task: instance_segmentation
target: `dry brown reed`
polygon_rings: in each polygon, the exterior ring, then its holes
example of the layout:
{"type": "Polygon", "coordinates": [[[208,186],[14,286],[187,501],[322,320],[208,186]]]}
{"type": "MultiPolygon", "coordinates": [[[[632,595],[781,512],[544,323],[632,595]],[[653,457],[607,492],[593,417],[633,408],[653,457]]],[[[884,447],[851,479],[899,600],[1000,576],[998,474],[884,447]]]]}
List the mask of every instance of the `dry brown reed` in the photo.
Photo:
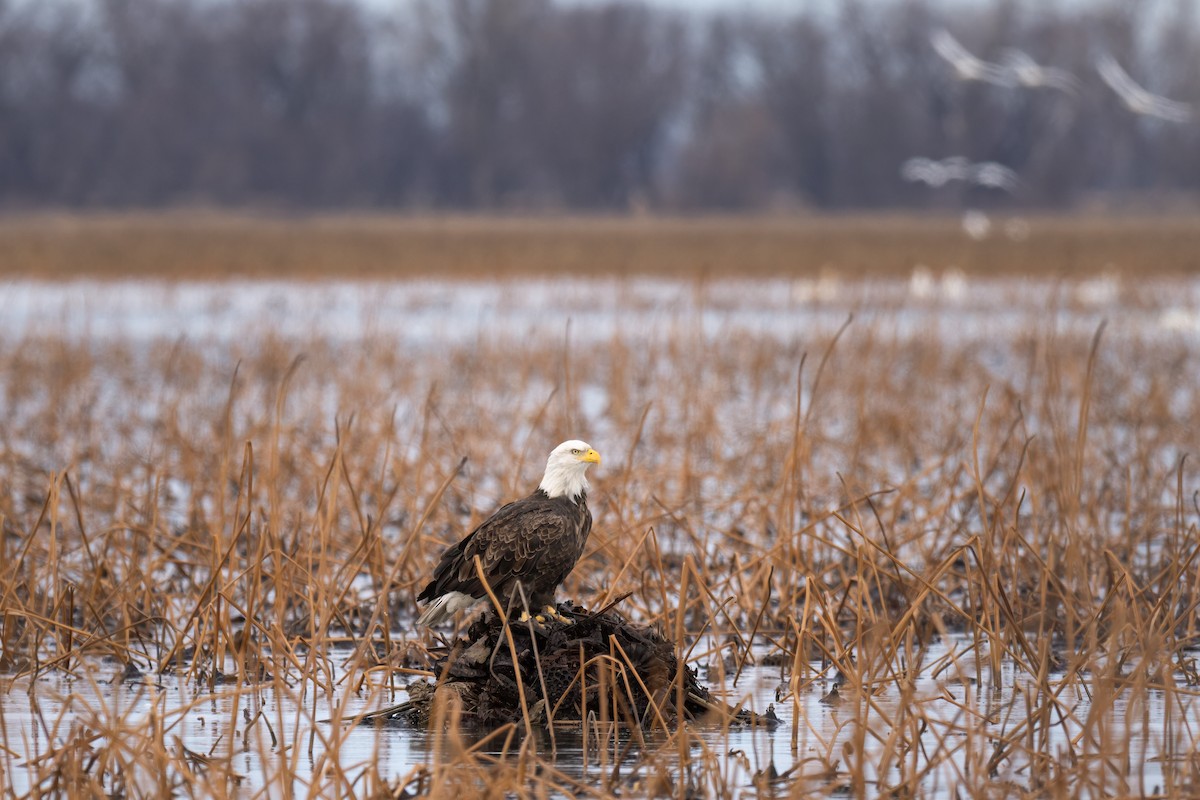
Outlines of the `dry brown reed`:
{"type": "MultiPolygon", "coordinates": [[[[799,796],[836,790],[914,798],[937,790],[965,797],[1192,796],[1196,790],[1199,569],[1194,455],[1200,442],[1195,346],[1183,337],[1060,334],[1049,323],[1002,342],[929,336],[897,338],[853,322],[844,331],[789,340],[676,332],[644,342],[622,337],[586,346],[480,339],[427,354],[402,352],[380,338],[347,345],[252,336],[228,344],[81,342],[46,336],[0,341],[4,419],[0,432],[0,691],[35,697],[33,722],[0,718],[0,776],[21,773],[34,796],[218,796],[271,793],[563,796],[799,796]],[[554,759],[568,733],[549,743],[520,721],[475,741],[461,731],[453,703],[438,710],[423,763],[390,775],[381,748],[418,731],[381,731],[372,751],[349,753],[343,720],[383,704],[428,667],[429,633],[412,629],[414,598],[440,549],[536,480],[541,453],[568,435],[584,435],[605,454],[593,498],[597,522],[587,553],[561,593],[596,609],[627,591],[623,613],[659,627],[734,705],[748,670],[776,669],[795,763],[784,770],[743,764],[692,728],[642,733],[611,706],[585,710],[574,768],[554,759]],[[203,715],[213,734],[208,752],[185,746],[181,728],[203,715]],[[126,677],[139,702],[108,701],[96,675],[126,677]],[[56,697],[38,688],[46,676],[70,677],[56,697]]],[[[353,230],[408,231],[415,223],[353,222],[353,230]]],[[[286,236],[299,222],[276,222],[246,236],[286,236]]],[[[582,680],[636,681],[626,670],[608,669],[582,680]]],[[[84,222],[85,238],[122,222],[84,222]]],[[[72,273],[51,257],[41,275],[72,273]]]]}
{"type": "Polygon", "coordinates": [[[234,277],[317,279],[570,275],[763,276],[832,274],[847,277],[906,275],[921,264],[938,271],[955,267],[971,275],[1085,276],[1103,270],[1131,275],[1188,274],[1200,267],[1200,219],[1189,217],[1022,216],[998,211],[988,237],[977,241],[966,234],[959,217],[903,214],[648,218],[628,217],[445,217],[378,215],[283,216],[180,212],[156,214],[37,215],[0,218],[0,276],[46,279],[92,278],[219,279],[234,277]]]}

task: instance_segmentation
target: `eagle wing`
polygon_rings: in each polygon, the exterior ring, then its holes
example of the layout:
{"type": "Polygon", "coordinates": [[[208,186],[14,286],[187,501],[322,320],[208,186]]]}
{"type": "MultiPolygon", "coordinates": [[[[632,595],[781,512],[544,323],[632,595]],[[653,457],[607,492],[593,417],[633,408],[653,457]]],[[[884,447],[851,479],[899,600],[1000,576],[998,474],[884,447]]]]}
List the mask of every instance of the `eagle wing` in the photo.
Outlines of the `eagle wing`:
{"type": "Polygon", "coordinates": [[[577,507],[568,501],[535,495],[504,506],[457,544],[447,549],[440,559],[433,578],[418,597],[421,602],[429,602],[450,592],[460,592],[480,599],[487,594],[475,567],[474,558],[478,556],[488,583],[501,602],[506,602],[517,581],[522,584],[527,595],[552,593],[571,570],[581,554],[592,521],[585,502],[582,498],[577,507]]]}

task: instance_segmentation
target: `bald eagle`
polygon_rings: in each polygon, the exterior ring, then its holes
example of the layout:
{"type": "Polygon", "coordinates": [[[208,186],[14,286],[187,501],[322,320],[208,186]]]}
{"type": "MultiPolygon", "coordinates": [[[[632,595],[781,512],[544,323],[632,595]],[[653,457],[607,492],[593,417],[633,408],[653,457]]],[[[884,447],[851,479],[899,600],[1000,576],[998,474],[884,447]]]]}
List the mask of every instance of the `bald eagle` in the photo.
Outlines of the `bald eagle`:
{"type": "Polygon", "coordinates": [[[510,608],[522,608],[522,595],[535,614],[539,608],[555,616],[554,593],[582,554],[593,521],[586,500],[587,481],[584,473],[591,464],[600,464],[600,455],[584,441],[570,440],[558,445],[550,454],[543,477],[537,489],[525,498],[506,504],[463,539],[443,552],[431,581],[418,596],[418,601],[428,604],[417,623],[432,627],[450,618],[457,611],[468,608],[487,596],[473,560],[478,555],[487,582],[499,600],[510,608]]]}

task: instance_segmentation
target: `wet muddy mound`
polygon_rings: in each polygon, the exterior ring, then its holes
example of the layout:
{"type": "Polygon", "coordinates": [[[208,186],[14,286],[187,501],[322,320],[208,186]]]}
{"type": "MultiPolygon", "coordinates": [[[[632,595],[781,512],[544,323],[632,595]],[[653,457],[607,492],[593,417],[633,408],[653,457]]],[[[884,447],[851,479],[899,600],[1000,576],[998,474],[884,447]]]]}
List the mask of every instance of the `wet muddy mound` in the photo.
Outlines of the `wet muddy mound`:
{"type": "Polygon", "coordinates": [[[435,653],[434,671],[441,677],[436,685],[423,680],[409,687],[410,701],[369,715],[364,721],[400,721],[427,726],[439,703],[458,709],[464,723],[490,727],[521,720],[526,713],[533,725],[578,722],[585,718],[613,721],[646,728],[675,727],[680,720],[773,727],[779,723],[772,710],[763,716],[731,707],[715,699],[690,668],[682,668],[673,644],[652,628],[631,623],[611,609],[593,613],[567,602],[558,606],[559,618],[547,617],[504,624],[495,614],[487,614],[475,622],[461,639],[435,653]]]}

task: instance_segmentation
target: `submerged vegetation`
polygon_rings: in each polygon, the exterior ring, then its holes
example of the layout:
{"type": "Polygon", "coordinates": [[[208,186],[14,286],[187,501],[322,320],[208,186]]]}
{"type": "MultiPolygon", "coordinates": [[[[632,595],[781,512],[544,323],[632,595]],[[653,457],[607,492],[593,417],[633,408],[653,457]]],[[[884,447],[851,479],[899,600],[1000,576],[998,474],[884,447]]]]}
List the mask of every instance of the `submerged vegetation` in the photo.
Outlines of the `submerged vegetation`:
{"type": "MultiPolygon", "coordinates": [[[[1130,283],[1114,275],[1102,310],[1107,328],[1080,314],[1080,282],[1044,283],[1002,300],[925,295],[911,282],[905,303],[870,315],[870,285],[846,281],[820,297],[800,293],[764,330],[707,326],[696,307],[725,311],[750,301],[736,287],[679,279],[642,313],[594,337],[586,303],[564,300],[578,315],[555,336],[531,335],[521,325],[442,340],[369,333],[350,341],[277,335],[252,323],[229,340],[70,338],[50,328],[0,336],[0,783],[40,794],[237,796],[279,791],[450,796],[485,788],[499,795],[800,796],[815,792],[1071,797],[1125,794],[1189,797],[1197,790],[1200,568],[1194,453],[1200,444],[1197,335],[1169,314],[1196,283],[1171,277],[1130,283]],[[635,723],[613,714],[569,730],[531,712],[543,690],[525,696],[526,714],[473,741],[447,707],[429,729],[338,725],[411,700],[444,672],[442,641],[413,625],[414,598],[441,549],[501,501],[525,494],[547,446],[575,434],[603,447],[607,460],[593,476],[595,525],[587,552],[559,594],[593,610],[620,600],[621,614],[655,631],[712,688],[714,702],[767,713],[746,687],[747,675],[774,676],[773,764],[755,764],[716,734],[669,719],[680,669],[659,687],[640,687],[626,657],[614,653],[608,679],[651,701],[635,723]],[[892,322],[920,306],[1002,302],[1006,326],[973,326],[965,315],[900,328],[892,322]],[[419,741],[424,750],[398,770],[387,754],[419,741]],[[813,309],[858,310],[828,325],[813,309]],[[582,734],[573,763],[556,756],[582,734]],[[373,749],[350,749],[349,737],[366,735],[373,749]]],[[[446,326],[479,324],[455,315],[448,299],[446,326]]],[[[525,684],[552,677],[544,662],[525,684]]]]}

